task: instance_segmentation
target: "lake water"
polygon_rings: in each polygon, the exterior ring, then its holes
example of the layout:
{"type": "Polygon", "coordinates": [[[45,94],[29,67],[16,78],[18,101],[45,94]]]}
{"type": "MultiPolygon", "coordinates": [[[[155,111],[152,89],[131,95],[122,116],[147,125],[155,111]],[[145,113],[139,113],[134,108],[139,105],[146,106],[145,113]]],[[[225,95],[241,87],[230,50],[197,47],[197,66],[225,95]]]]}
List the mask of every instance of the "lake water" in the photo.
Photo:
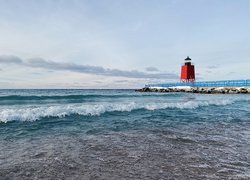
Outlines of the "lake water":
{"type": "Polygon", "coordinates": [[[250,179],[250,94],[231,95],[227,94],[205,94],[177,93],[139,93],[132,90],[0,90],[0,179],[219,179],[223,178],[244,179],[250,179]]]}

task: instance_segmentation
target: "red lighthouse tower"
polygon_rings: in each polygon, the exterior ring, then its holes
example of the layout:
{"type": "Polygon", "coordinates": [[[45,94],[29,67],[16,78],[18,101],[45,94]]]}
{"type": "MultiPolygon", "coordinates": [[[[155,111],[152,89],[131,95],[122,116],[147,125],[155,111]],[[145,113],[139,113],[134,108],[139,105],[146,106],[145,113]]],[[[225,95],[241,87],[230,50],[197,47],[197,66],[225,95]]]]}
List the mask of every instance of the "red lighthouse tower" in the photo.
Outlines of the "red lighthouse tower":
{"type": "Polygon", "coordinates": [[[195,80],[195,70],[194,65],[191,64],[191,57],[190,59],[188,55],[186,59],[185,58],[185,63],[186,64],[182,65],[181,70],[181,76],[180,78],[181,82],[194,82],[195,80]]]}

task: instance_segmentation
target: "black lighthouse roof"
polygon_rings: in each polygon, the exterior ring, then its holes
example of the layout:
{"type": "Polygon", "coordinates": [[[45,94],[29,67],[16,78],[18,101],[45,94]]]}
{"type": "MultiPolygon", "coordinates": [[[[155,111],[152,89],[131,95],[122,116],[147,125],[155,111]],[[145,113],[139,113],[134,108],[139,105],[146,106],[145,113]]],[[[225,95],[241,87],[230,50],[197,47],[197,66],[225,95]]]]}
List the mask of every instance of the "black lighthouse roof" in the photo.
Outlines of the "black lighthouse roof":
{"type": "Polygon", "coordinates": [[[184,60],[187,61],[191,60],[191,59],[188,55],[187,58],[184,60]]]}

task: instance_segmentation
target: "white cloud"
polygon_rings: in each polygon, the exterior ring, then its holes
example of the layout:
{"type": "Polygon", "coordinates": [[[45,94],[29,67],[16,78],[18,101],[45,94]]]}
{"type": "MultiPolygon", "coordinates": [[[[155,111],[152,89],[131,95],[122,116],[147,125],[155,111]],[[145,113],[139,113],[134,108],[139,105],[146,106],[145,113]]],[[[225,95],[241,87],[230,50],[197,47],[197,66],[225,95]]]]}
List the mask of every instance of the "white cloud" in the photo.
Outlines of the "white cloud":
{"type": "Polygon", "coordinates": [[[153,72],[160,71],[155,67],[148,67],[147,66],[146,71],[153,72]]]}

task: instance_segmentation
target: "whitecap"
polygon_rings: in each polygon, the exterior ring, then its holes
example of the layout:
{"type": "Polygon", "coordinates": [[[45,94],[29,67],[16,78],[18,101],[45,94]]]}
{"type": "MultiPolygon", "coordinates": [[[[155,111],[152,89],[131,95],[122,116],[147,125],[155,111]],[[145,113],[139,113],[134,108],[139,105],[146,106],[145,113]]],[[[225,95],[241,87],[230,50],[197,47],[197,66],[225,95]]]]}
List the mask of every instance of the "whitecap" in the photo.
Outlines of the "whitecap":
{"type": "Polygon", "coordinates": [[[227,100],[215,100],[199,101],[195,101],[179,102],[172,102],[144,103],[140,102],[140,103],[133,102],[125,103],[127,102],[121,103],[122,102],[116,103],[110,103],[88,104],[70,104],[64,105],[66,104],[58,105],[42,106],[15,108],[5,108],[0,110],[0,122],[19,121],[33,121],[48,117],[62,117],[70,115],[75,114],[86,116],[98,116],[106,112],[112,112],[116,111],[123,112],[127,111],[128,112],[139,109],[143,109],[151,111],[153,110],[174,108],[181,109],[194,109],[200,107],[214,105],[218,106],[222,105],[222,106],[234,103],[233,101],[227,100]]]}

